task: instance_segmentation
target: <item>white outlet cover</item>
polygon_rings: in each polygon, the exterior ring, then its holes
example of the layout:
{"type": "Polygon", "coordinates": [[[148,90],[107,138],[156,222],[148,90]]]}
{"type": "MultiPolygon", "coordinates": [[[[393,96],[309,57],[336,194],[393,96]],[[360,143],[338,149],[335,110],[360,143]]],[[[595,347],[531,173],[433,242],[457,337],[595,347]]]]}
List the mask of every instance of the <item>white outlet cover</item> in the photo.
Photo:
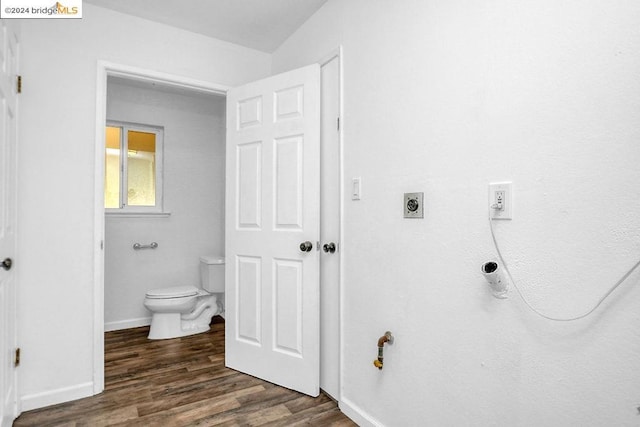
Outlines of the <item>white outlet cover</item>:
{"type": "Polygon", "coordinates": [[[500,219],[505,220],[511,220],[513,217],[513,197],[512,182],[502,182],[498,183],[489,183],[488,208],[492,219],[496,220],[500,219]],[[498,210],[491,207],[496,203],[495,194],[499,191],[504,191],[505,196],[504,198],[503,209],[498,210]]]}

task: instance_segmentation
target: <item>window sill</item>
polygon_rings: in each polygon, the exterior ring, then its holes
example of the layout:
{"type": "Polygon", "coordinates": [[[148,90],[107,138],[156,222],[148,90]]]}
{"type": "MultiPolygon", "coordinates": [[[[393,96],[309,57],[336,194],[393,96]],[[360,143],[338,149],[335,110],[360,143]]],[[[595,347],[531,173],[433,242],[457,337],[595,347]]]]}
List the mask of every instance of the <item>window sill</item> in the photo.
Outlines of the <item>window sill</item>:
{"type": "Polygon", "coordinates": [[[167,218],[171,216],[171,212],[105,212],[105,216],[108,218],[167,218]]]}

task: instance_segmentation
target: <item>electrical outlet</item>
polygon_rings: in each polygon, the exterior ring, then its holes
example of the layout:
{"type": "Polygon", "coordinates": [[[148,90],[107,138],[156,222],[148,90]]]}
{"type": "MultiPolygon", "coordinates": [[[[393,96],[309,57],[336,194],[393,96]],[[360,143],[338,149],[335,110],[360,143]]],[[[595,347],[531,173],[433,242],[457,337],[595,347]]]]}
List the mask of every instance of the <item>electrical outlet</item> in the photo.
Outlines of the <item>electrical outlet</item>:
{"type": "Polygon", "coordinates": [[[494,201],[495,203],[491,207],[497,210],[504,210],[505,206],[505,191],[501,190],[497,190],[494,194],[494,201]]]}
{"type": "Polygon", "coordinates": [[[504,182],[500,183],[489,183],[489,203],[490,217],[493,219],[500,219],[511,220],[513,215],[512,208],[512,201],[513,195],[511,182],[504,182]]]}
{"type": "Polygon", "coordinates": [[[424,218],[423,201],[423,192],[417,193],[404,193],[404,218],[424,218]]]}

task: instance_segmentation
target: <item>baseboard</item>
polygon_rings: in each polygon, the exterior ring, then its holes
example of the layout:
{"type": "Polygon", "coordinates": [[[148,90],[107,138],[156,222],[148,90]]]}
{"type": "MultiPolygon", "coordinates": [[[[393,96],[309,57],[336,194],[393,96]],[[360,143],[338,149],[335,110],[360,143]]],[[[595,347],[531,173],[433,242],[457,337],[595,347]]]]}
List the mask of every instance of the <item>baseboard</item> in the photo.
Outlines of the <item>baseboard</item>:
{"type": "Polygon", "coordinates": [[[22,396],[20,399],[20,410],[23,412],[48,406],[70,401],[92,396],[93,394],[93,381],[72,386],[49,391],[22,396]]]}
{"type": "Polygon", "coordinates": [[[141,318],[124,320],[111,322],[105,322],[104,327],[105,332],[139,327],[144,326],[149,326],[151,323],[151,317],[144,317],[146,318],[141,318]]]}
{"type": "Polygon", "coordinates": [[[384,427],[384,425],[369,415],[364,411],[360,408],[347,399],[343,399],[339,403],[339,407],[342,412],[359,426],[362,427],[384,427]]]}

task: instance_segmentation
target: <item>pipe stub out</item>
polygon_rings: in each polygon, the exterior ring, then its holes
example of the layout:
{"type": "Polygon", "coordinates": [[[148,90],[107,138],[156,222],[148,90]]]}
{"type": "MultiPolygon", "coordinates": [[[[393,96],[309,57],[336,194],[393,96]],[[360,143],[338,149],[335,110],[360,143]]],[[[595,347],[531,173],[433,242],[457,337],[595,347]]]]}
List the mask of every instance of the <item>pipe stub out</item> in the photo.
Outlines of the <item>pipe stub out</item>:
{"type": "Polygon", "coordinates": [[[495,272],[498,268],[498,264],[497,263],[493,261],[488,261],[490,262],[487,262],[482,265],[482,269],[483,273],[487,273],[486,274],[495,272]]]}
{"type": "Polygon", "coordinates": [[[491,290],[494,297],[502,299],[506,298],[508,287],[508,282],[502,275],[501,270],[498,263],[494,261],[486,261],[481,267],[482,272],[491,290]]]}

